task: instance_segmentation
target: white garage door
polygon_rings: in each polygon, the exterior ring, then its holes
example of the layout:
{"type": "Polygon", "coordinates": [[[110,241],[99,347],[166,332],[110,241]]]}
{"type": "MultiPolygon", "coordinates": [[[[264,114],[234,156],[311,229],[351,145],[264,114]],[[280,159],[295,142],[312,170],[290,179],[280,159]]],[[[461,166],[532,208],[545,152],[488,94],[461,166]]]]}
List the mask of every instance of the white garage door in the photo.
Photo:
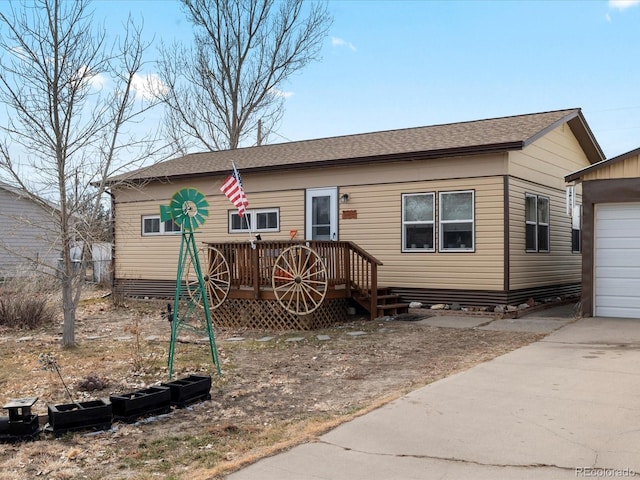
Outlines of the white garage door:
{"type": "Polygon", "coordinates": [[[627,204],[600,204],[596,206],[595,218],[595,316],[640,318],[640,203],[629,203],[627,204]]]}

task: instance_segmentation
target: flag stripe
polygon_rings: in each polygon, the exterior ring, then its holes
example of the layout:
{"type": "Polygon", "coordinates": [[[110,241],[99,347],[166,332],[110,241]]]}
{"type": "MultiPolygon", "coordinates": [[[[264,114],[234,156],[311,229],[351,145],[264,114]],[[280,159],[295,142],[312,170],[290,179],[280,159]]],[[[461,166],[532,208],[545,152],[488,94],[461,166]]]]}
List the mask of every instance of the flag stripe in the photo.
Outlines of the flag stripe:
{"type": "Polygon", "coordinates": [[[238,209],[238,213],[242,218],[248,205],[248,201],[244,193],[239,173],[236,169],[234,164],[232,173],[227,178],[220,189],[234,205],[238,209]]]}

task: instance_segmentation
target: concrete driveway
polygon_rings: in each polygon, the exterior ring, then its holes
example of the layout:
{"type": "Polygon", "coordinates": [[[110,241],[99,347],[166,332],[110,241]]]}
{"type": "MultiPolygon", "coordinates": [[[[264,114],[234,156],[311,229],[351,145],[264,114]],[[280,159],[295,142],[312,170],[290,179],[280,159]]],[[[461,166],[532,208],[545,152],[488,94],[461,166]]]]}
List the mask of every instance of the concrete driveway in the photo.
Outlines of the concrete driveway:
{"type": "MultiPolygon", "coordinates": [[[[640,320],[591,318],[574,321],[566,317],[555,331],[540,341],[417,390],[381,408],[347,423],[320,437],[316,442],[298,446],[289,451],[260,461],[226,478],[230,480],[279,480],[486,479],[555,479],[640,477],[640,320]]],[[[557,318],[543,315],[531,315],[528,320],[557,318]]]]}

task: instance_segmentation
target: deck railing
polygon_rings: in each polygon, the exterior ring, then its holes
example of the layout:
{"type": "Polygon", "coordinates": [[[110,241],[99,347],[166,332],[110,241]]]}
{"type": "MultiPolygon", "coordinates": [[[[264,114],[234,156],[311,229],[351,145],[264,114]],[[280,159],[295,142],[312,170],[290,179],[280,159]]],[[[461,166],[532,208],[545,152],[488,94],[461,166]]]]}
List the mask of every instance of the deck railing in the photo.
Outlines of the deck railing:
{"type": "Polygon", "coordinates": [[[272,288],[272,274],[275,263],[281,252],[294,245],[304,245],[314,250],[323,261],[327,270],[327,288],[331,290],[343,290],[345,298],[353,296],[374,315],[376,311],[377,301],[377,268],[381,262],[353,242],[331,241],[257,241],[252,245],[248,242],[206,242],[206,245],[217,249],[222,253],[229,265],[231,289],[252,289],[254,298],[261,298],[261,292],[272,288]]]}

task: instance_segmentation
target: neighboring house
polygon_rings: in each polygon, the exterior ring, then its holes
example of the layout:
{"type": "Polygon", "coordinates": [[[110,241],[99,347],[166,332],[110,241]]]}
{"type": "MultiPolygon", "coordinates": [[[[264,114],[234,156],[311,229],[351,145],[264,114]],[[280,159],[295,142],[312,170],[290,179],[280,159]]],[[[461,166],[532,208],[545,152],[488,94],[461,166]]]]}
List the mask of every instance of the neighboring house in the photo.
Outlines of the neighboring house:
{"type": "Polygon", "coordinates": [[[640,318],[640,148],[613,158],[605,160],[567,175],[564,181],[574,184],[582,193],[581,203],[582,217],[582,313],[586,316],[640,318]]]}
{"type": "Polygon", "coordinates": [[[127,295],[171,296],[174,287],[180,236],[172,222],[160,223],[159,210],[180,188],[193,187],[207,195],[210,215],[196,235],[201,242],[248,241],[249,236],[234,207],[219,189],[234,162],[242,175],[253,230],[264,240],[287,240],[296,230],[298,239],[350,240],[382,262],[378,270],[378,285],[390,287],[406,301],[455,302],[465,305],[514,304],[533,298],[579,293],[581,277],[581,254],[572,247],[572,221],[565,209],[565,175],[600,161],[605,158],[579,108],[542,113],[244,148],[237,150],[191,154],[111,179],[115,217],[115,259],[114,284],[117,292],[127,295]],[[124,178],[135,188],[124,187],[124,178]]]}
{"type": "Polygon", "coordinates": [[[0,276],[4,278],[32,272],[32,271],[56,268],[60,252],[58,217],[54,208],[36,202],[29,198],[13,187],[0,182],[0,276]]]}

